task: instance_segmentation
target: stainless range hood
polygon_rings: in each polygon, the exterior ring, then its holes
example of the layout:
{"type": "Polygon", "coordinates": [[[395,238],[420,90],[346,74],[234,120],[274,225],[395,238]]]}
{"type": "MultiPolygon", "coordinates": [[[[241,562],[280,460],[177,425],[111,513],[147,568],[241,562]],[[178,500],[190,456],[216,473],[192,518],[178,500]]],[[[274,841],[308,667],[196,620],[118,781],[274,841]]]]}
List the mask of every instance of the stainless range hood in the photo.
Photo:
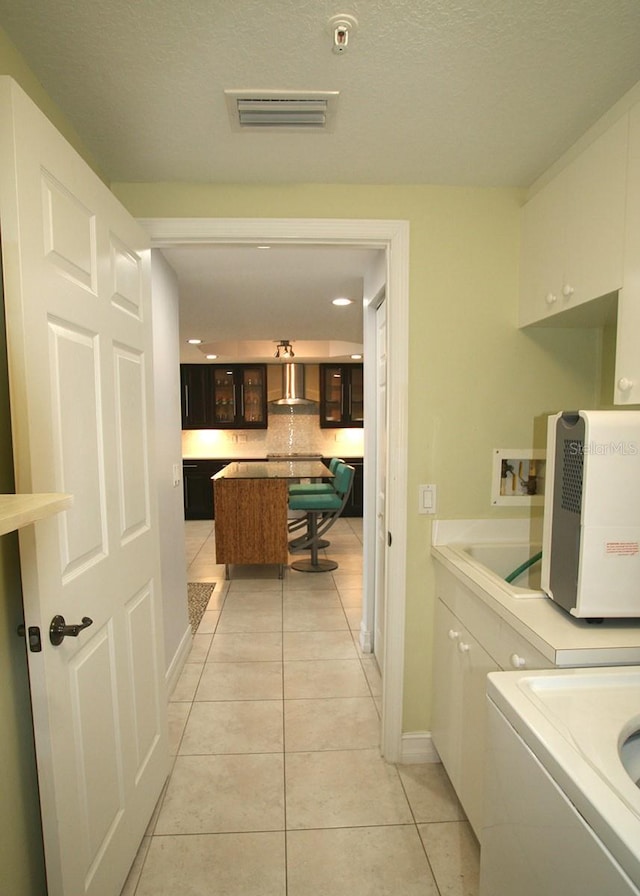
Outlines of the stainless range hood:
{"type": "Polygon", "coordinates": [[[312,400],[305,397],[305,369],[303,364],[299,363],[285,363],[282,368],[282,397],[272,403],[278,405],[296,406],[303,405],[311,405],[317,403],[312,400]]]}

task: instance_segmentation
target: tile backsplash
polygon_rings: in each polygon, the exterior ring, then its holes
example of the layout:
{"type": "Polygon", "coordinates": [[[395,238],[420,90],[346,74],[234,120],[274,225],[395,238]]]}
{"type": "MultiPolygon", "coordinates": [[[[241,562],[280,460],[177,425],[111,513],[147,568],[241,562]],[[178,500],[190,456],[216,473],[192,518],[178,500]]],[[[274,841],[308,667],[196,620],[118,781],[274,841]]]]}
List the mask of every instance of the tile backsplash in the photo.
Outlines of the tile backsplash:
{"type": "Polygon", "coordinates": [[[301,412],[302,408],[282,407],[275,414],[270,411],[268,430],[186,430],[182,432],[182,458],[196,459],[213,458],[259,458],[278,453],[316,453],[326,457],[336,456],[357,457],[363,456],[363,429],[320,429],[317,408],[309,407],[311,412],[301,412]]]}

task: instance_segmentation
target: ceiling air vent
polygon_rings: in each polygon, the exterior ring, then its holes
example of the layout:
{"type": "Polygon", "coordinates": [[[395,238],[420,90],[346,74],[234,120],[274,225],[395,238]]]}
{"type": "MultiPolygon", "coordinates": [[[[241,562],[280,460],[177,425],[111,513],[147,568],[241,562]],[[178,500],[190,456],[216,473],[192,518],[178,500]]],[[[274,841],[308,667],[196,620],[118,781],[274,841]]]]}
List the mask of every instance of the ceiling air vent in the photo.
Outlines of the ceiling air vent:
{"type": "Polygon", "coordinates": [[[330,130],[339,91],[276,91],[224,90],[233,130],[260,129],[281,129],[330,130]]]}

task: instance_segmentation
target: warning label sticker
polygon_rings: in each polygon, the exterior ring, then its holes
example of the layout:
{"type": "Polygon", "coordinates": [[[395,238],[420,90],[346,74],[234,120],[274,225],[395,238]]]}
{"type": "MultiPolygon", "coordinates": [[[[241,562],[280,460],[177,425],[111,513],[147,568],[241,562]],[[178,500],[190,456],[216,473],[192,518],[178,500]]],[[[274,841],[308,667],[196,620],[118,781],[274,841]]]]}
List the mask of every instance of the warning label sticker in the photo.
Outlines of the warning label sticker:
{"type": "Polygon", "coordinates": [[[628,556],[636,556],[640,551],[640,544],[636,541],[614,541],[605,543],[605,552],[607,555],[628,556]]]}

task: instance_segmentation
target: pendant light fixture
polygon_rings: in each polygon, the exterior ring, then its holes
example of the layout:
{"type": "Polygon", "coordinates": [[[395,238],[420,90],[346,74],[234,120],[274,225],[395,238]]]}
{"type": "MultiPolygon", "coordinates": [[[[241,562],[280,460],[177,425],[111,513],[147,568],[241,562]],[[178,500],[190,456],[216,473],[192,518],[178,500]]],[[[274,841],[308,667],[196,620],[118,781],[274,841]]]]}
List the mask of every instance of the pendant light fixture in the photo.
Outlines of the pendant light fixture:
{"type": "Polygon", "coordinates": [[[292,359],[295,355],[290,343],[288,340],[282,340],[277,344],[277,348],[274,357],[277,359],[281,358],[288,359],[292,359]]]}

